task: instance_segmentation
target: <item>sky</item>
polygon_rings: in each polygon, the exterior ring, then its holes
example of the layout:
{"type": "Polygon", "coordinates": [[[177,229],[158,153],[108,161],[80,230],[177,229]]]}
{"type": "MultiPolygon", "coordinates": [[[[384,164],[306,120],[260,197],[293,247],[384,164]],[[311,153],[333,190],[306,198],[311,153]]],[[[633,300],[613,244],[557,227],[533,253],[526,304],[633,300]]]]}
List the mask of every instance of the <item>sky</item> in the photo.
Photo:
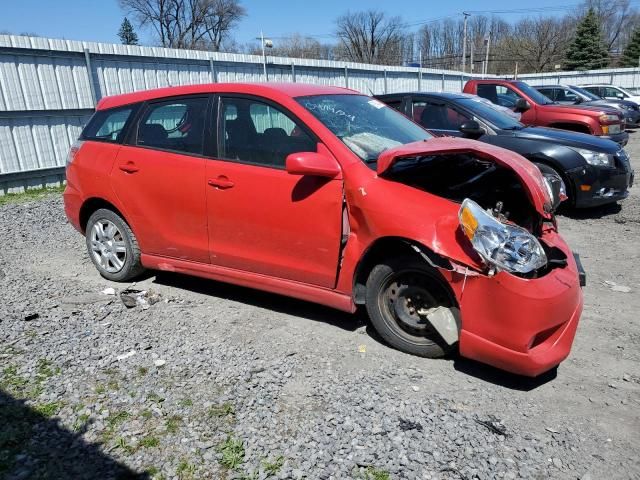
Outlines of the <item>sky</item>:
{"type": "MultiPolygon", "coordinates": [[[[324,35],[333,33],[335,17],[350,11],[378,9],[400,17],[407,22],[427,21],[449,16],[461,16],[461,12],[466,10],[477,11],[529,9],[524,11],[501,14],[507,21],[516,20],[521,17],[541,14],[558,15],[578,4],[580,0],[528,0],[521,2],[510,0],[492,0],[474,1],[450,0],[445,2],[423,0],[240,0],[248,14],[235,31],[233,35],[237,42],[243,44],[251,41],[260,34],[261,30],[277,44],[278,38],[297,32],[307,35],[324,35]],[[565,10],[552,10],[560,4],[565,10]]],[[[7,31],[18,34],[27,32],[53,38],[118,43],[117,32],[125,14],[116,0],[0,0],[0,32],[7,31]]],[[[150,32],[136,29],[143,44],[154,44],[158,42],[150,32]]],[[[318,37],[322,41],[331,41],[331,37],[318,37]]]]}

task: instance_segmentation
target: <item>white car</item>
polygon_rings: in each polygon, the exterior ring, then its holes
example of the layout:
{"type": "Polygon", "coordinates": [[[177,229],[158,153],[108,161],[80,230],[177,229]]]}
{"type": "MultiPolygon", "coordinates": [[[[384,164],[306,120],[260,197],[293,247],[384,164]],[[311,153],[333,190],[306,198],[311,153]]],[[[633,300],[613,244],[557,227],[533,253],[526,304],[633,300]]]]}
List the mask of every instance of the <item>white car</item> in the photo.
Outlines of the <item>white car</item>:
{"type": "Polygon", "coordinates": [[[640,104],[640,96],[621,87],[607,84],[593,84],[580,87],[602,98],[610,99],[627,100],[640,104]]]}

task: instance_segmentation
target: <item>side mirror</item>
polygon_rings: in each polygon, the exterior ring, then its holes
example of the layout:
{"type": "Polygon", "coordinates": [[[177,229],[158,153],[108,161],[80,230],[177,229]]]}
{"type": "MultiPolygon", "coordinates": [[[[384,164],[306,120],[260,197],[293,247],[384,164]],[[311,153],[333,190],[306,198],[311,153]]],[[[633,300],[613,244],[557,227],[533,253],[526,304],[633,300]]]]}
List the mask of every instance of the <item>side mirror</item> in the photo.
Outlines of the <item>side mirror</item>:
{"type": "Polygon", "coordinates": [[[523,113],[530,109],[532,107],[531,106],[527,100],[520,98],[515,103],[514,111],[518,113],[523,113]]]}
{"type": "Polygon", "coordinates": [[[619,99],[624,99],[625,97],[625,95],[621,93],[617,93],[616,96],[619,99]]]}
{"type": "Polygon", "coordinates": [[[577,97],[574,103],[575,105],[580,104],[584,101],[582,97],[577,97]]]}
{"type": "Polygon", "coordinates": [[[476,139],[485,134],[485,130],[481,127],[477,121],[473,120],[469,120],[460,125],[459,130],[464,136],[472,139],[476,139]]]}
{"type": "Polygon", "coordinates": [[[285,163],[286,171],[291,174],[302,175],[317,176],[321,177],[334,178],[339,176],[341,172],[340,166],[336,160],[328,156],[314,152],[300,152],[287,155],[285,163]]]}

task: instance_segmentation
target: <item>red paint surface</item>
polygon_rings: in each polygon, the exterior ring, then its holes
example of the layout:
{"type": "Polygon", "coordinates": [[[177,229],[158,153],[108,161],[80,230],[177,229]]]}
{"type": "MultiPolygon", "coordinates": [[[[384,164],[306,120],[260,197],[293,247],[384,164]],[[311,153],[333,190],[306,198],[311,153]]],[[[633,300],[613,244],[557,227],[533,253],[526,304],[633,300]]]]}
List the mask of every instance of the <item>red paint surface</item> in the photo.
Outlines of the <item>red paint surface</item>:
{"type": "MultiPolygon", "coordinates": [[[[333,178],[297,175],[273,168],[90,141],[85,141],[67,173],[68,184],[65,194],[65,210],[72,224],[81,231],[80,211],[83,205],[95,198],[104,199],[120,211],[136,235],[143,252],[142,263],[150,268],[187,273],[300,298],[347,311],[355,310],[353,298],[354,275],[363,256],[378,240],[390,237],[407,239],[478,273],[485,268],[458,227],[456,203],[378,176],[315,118],[295,101],[295,96],[353,92],[340,88],[305,85],[276,85],[216,84],[172,88],[102,99],[99,109],[165,96],[216,92],[249,93],[281,104],[296,115],[319,139],[318,152],[338,162],[341,173],[333,178]],[[349,236],[340,261],[343,199],[348,212],[349,236]]],[[[491,278],[481,273],[464,279],[461,274],[442,270],[460,304],[462,323],[460,354],[518,373],[534,376],[558,364],[569,352],[582,305],[576,265],[561,237],[552,228],[545,231],[542,240],[563,250],[570,260],[567,267],[554,270],[540,279],[527,280],[502,272],[491,278]],[[530,348],[534,337],[553,328],[554,332],[537,346],[530,348]]],[[[513,170],[521,178],[536,209],[542,213],[547,197],[539,171],[517,154],[470,140],[440,138],[388,150],[380,158],[379,172],[385,171],[396,159],[421,153],[472,152],[513,170]]]]}

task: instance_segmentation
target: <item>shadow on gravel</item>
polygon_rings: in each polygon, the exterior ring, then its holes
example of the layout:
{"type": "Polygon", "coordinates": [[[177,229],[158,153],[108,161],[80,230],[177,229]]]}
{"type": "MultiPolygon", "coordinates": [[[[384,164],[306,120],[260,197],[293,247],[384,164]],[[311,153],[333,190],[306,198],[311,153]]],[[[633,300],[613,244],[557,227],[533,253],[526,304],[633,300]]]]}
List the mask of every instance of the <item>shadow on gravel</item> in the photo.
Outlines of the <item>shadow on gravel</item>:
{"type": "Polygon", "coordinates": [[[541,386],[557,377],[557,367],[534,378],[526,377],[509,373],[482,363],[460,357],[454,358],[454,369],[462,373],[475,377],[479,379],[508,389],[522,391],[530,391],[541,386]]]}
{"type": "Polygon", "coordinates": [[[81,432],[72,432],[65,429],[56,421],[42,415],[19,400],[0,390],[0,478],[11,480],[38,478],[45,480],[62,479],[141,480],[150,478],[147,473],[137,473],[100,451],[97,445],[86,443],[80,436],[81,432]]]}
{"type": "Polygon", "coordinates": [[[559,213],[563,216],[577,220],[584,219],[599,219],[611,215],[617,214],[622,210],[622,206],[618,203],[611,203],[603,206],[590,208],[578,209],[565,209],[559,213]]]}
{"type": "Polygon", "coordinates": [[[360,310],[355,314],[351,314],[313,303],[262,291],[220,282],[175,273],[158,271],[153,282],[166,286],[188,290],[192,292],[226,299],[282,313],[328,324],[349,331],[353,331],[366,324],[366,316],[360,310]]]}

